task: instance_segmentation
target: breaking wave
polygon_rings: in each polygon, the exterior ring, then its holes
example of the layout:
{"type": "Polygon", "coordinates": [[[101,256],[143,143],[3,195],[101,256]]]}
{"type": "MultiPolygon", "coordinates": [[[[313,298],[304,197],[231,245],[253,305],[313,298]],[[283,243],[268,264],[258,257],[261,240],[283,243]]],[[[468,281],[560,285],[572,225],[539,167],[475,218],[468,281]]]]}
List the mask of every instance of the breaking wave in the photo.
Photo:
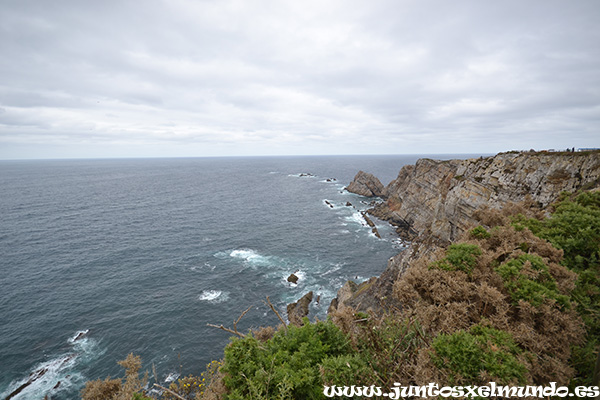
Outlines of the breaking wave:
{"type": "Polygon", "coordinates": [[[227,301],[229,298],[229,294],[230,293],[217,290],[204,290],[199,296],[199,300],[214,303],[219,303],[227,301]]]}
{"type": "Polygon", "coordinates": [[[96,341],[88,337],[89,330],[85,329],[77,332],[66,341],[71,347],[70,351],[54,356],[50,360],[39,363],[34,366],[27,377],[12,381],[5,391],[0,394],[0,398],[10,398],[16,400],[39,399],[55,396],[62,392],[73,392],[82,386],[86,379],[78,370],[82,366],[87,365],[101,354],[98,348],[96,341]]]}

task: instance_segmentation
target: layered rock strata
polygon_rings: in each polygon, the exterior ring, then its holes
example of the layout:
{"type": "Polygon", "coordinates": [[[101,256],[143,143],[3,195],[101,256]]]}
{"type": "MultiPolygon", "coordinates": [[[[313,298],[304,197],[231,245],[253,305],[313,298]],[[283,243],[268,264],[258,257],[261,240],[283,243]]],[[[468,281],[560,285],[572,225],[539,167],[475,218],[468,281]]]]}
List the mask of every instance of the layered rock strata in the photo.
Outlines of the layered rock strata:
{"type": "MultiPolygon", "coordinates": [[[[600,179],[600,152],[574,153],[503,153],[492,157],[462,160],[439,161],[428,159],[419,159],[415,165],[404,166],[396,179],[375,196],[382,197],[385,201],[368,212],[399,227],[398,232],[406,239],[414,239],[417,234],[430,234],[442,243],[447,243],[456,239],[475,222],[474,211],[485,205],[498,209],[508,202],[519,202],[529,198],[543,207],[555,201],[562,191],[573,192],[583,188],[598,186],[600,179]]],[[[359,173],[346,190],[365,196],[363,188],[372,185],[373,179],[366,173],[359,173]],[[353,192],[354,187],[362,190],[353,192]]]]}
{"type": "MultiPolygon", "coordinates": [[[[484,206],[499,208],[510,202],[517,203],[528,199],[544,207],[557,200],[562,191],[588,190],[600,187],[600,152],[572,153],[503,153],[492,157],[463,160],[438,161],[429,159],[421,159],[414,165],[404,166],[397,177],[378,196],[385,200],[367,212],[381,219],[386,220],[396,226],[401,237],[414,241],[411,246],[388,261],[388,266],[382,274],[358,285],[350,281],[339,290],[337,298],[332,301],[329,312],[348,306],[361,311],[402,308],[392,295],[393,284],[416,258],[425,257],[431,259],[437,250],[455,240],[476,224],[475,211],[484,206]]],[[[346,190],[368,186],[373,181],[369,174],[359,173],[346,190]]]]}
{"type": "Polygon", "coordinates": [[[378,178],[369,173],[359,171],[352,182],[348,186],[346,189],[351,192],[357,194],[367,197],[380,196],[384,193],[385,188],[378,178]]]}

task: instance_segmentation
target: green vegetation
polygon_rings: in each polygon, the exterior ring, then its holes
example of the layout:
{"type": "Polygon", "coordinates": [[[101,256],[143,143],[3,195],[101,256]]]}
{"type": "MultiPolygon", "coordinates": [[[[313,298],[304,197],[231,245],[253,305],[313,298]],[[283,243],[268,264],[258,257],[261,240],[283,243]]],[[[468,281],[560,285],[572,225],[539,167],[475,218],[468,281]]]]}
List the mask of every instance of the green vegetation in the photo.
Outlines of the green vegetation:
{"type": "Polygon", "coordinates": [[[562,264],[578,274],[575,288],[571,294],[572,298],[577,304],[576,308],[585,324],[587,332],[586,344],[573,347],[573,365],[577,371],[575,382],[579,384],[591,384],[592,373],[600,344],[600,192],[584,192],[577,195],[563,194],[553,213],[549,218],[541,220],[533,218],[527,218],[521,214],[513,218],[513,225],[520,229],[527,228],[539,237],[545,239],[557,248],[563,250],[564,254],[562,264]]]}
{"type": "Polygon", "coordinates": [[[477,262],[477,257],[482,254],[481,250],[476,244],[462,243],[453,244],[448,247],[445,258],[433,264],[433,266],[447,271],[462,271],[470,275],[477,262]]]}
{"type": "Polygon", "coordinates": [[[483,226],[479,225],[471,230],[469,235],[473,238],[478,239],[486,239],[490,237],[491,236],[490,234],[483,226]]]}
{"type": "Polygon", "coordinates": [[[307,319],[302,327],[291,325],[285,330],[280,330],[270,339],[262,343],[251,335],[233,340],[225,349],[225,361],[221,371],[225,374],[224,382],[230,392],[225,398],[230,400],[251,398],[262,399],[276,394],[276,398],[293,399],[316,399],[322,397],[323,379],[318,369],[321,364],[325,365],[327,379],[334,380],[348,378],[348,373],[344,373],[344,369],[335,371],[334,366],[339,366],[342,361],[361,369],[363,365],[360,359],[350,355],[351,348],[347,338],[332,322],[319,322],[312,324],[307,319]],[[341,374],[336,377],[336,372],[341,374]]]}
{"type": "Polygon", "coordinates": [[[436,337],[432,345],[435,352],[432,359],[437,368],[448,370],[450,384],[468,384],[478,380],[483,371],[496,382],[504,384],[515,383],[524,384],[527,370],[524,364],[518,361],[517,356],[523,352],[521,348],[517,346],[511,335],[507,332],[480,325],[475,325],[467,331],[458,331],[452,334],[442,334],[436,337]]]}
{"type": "Polygon", "coordinates": [[[528,254],[523,254],[505,263],[495,269],[503,279],[505,288],[507,289],[515,305],[521,300],[527,301],[534,306],[539,306],[547,299],[553,299],[564,308],[570,308],[569,296],[561,295],[558,291],[556,282],[549,272],[548,267],[540,256],[528,254]]]}

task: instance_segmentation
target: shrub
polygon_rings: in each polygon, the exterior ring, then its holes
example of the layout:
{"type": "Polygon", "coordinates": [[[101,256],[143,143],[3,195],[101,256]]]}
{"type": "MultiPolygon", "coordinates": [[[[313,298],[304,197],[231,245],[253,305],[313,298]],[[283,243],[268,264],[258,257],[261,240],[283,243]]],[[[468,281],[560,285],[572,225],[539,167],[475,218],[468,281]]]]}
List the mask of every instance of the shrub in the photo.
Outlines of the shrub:
{"type": "Polygon", "coordinates": [[[473,238],[478,239],[486,239],[490,237],[491,236],[490,234],[483,226],[479,225],[471,230],[469,235],[473,238]]]}
{"type": "Polygon", "coordinates": [[[320,367],[320,371],[324,384],[330,386],[334,385],[341,386],[347,386],[364,384],[367,385],[373,383],[375,379],[372,369],[361,355],[357,354],[346,354],[338,356],[325,358],[320,367]]]}
{"type": "MultiPolygon", "coordinates": [[[[349,355],[352,351],[347,338],[332,322],[319,322],[312,324],[305,320],[305,324],[300,327],[290,325],[286,330],[281,330],[263,344],[251,335],[233,340],[225,349],[225,360],[222,369],[225,374],[224,382],[229,391],[228,399],[265,398],[275,395],[289,399],[314,399],[322,397],[323,381],[319,368],[321,364],[332,366],[336,361],[326,359],[349,355]]],[[[328,372],[328,379],[334,377],[328,372]]]]}
{"type": "Polygon", "coordinates": [[[471,276],[473,269],[477,263],[477,256],[482,254],[481,250],[477,245],[468,243],[451,244],[446,251],[446,257],[432,265],[435,267],[449,271],[462,271],[471,276]]]}
{"type": "Polygon", "coordinates": [[[497,382],[505,384],[512,383],[525,383],[527,369],[516,357],[523,352],[515,343],[511,335],[504,331],[495,329],[480,325],[475,325],[467,331],[458,331],[452,334],[441,334],[434,339],[432,346],[434,353],[432,357],[433,362],[438,368],[448,371],[449,384],[454,384],[479,382],[483,374],[497,382]]]}
{"type": "Polygon", "coordinates": [[[573,366],[577,369],[576,384],[587,385],[591,384],[595,360],[594,354],[598,353],[600,346],[600,192],[584,192],[577,195],[562,193],[559,202],[555,205],[554,213],[547,219],[527,218],[522,215],[513,216],[513,226],[530,229],[536,236],[545,239],[557,248],[563,250],[564,254],[562,264],[578,273],[576,284],[571,296],[576,303],[576,310],[582,318],[585,324],[587,332],[586,344],[573,346],[573,366]]]}
{"type": "Polygon", "coordinates": [[[405,382],[410,379],[416,362],[416,357],[420,349],[427,346],[429,339],[419,323],[413,319],[404,319],[394,315],[388,314],[378,318],[371,318],[369,322],[360,326],[357,332],[356,349],[366,362],[374,373],[364,375],[366,379],[359,383],[368,385],[375,382],[381,386],[392,387],[394,382],[405,382]]]}
{"type": "Polygon", "coordinates": [[[569,297],[558,292],[556,282],[550,273],[543,259],[536,255],[524,254],[501,265],[495,269],[503,279],[505,288],[507,289],[515,306],[521,300],[527,301],[534,306],[539,306],[547,299],[553,299],[564,308],[570,308],[569,297]]]}
{"type": "Polygon", "coordinates": [[[147,382],[147,374],[142,378],[139,377],[139,371],[141,367],[141,358],[130,353],[125,359],[118,362],[119,365],[126,369],[125,376],[125,382],[121,379],[112,379],[108,378],[103,381],[99,380],[87,382],[81,393],[82,400],[130,400],[140,393],[147,382]]]}

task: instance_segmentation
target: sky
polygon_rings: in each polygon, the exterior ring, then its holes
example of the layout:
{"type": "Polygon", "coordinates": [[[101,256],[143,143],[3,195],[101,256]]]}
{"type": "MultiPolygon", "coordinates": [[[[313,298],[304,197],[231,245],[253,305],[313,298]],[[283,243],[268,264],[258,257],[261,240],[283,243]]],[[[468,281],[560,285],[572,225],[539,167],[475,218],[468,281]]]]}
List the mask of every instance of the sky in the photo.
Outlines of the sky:
{"type": "Polygon", "coordinates": [[[99,0],[0,0],[0,159],[363,154],[440,154],[491,153],[513,150],[600,147],[600,1],[594,0],[470,0],[301,0],[99,0]]]}

